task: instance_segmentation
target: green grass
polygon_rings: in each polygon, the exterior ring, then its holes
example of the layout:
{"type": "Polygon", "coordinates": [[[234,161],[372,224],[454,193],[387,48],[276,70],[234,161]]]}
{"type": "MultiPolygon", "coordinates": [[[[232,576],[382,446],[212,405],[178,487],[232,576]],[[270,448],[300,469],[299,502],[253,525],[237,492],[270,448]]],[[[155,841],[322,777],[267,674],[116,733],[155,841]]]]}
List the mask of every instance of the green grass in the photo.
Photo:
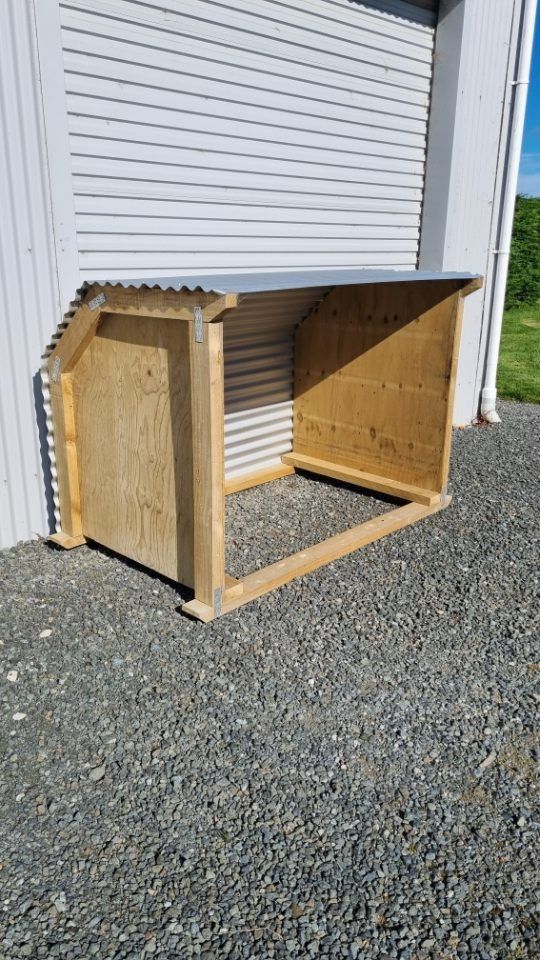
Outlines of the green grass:
{"type": "Polygon", "coordinates": [[[540,403],[540,300],[536,304],[511,308],[505,312],[501,342],[497,388],[500,396],[528,402],[540,403]]]}

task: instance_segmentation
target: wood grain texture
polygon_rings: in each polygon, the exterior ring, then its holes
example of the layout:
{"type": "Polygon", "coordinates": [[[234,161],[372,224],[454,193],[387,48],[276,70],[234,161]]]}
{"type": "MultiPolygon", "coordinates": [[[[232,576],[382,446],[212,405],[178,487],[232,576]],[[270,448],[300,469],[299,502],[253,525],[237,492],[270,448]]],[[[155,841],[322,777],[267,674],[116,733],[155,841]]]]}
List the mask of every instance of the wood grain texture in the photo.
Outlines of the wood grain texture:
{"type": "Polygon", "coordinates": [[[240,580],[225,573],[225,599],[229,599],[240,596],[243,592],[243,584],[240,580]]]}
{"type": "Polygon", "coordinates": [[[69,550],[83,545],[87,542],[85,536],[72,537],[62,532],[58,532],[49,536],[47,540],[67,550],[69,550]]]}
{"type": "Polygon", "coordinates": [[[284,463],[273,467],[269,467],[231,478],[225,481],[225,494],[228,495],[234,493],[281,478],[292,475],[295,471],[293,466],[288,466],[284,463]]]}
{"type": "Polygon", "coordinates": [[[454,318],[453,340],[451,354],[448,388],[441,460],[440,485],[443,490],[447,488],[449,474],[454,404],[458,369],[459,353],[463,320],[464,297],[480,288],[483,282],[473,281],[458,294],[454,318]]]}
{"type": "Polygon", "coordinates": [[[82,522],[78,446],[77,442],[73,386],[71,374],[64,374],[55,382],[50,382],[50,399],[53,418],[56,468],[60,511],[61,531],[66,537],[79,538],[83,533],[82,522]]]}
{"type": "Polygon", "coordinates": [[[441,493],[446,482],[449,447],[448,440],[456,354],[456,323],[461,285],[459,281],[432,281],[420,283],[398,283],[336,287],[297,329],[295,340],[295,384],[293,449],[296,453],[332,462],[401,483],[441,493]]]}
{"type": "Polygon", "coordinates": [[[125,288],[120,286],[94,284],[85,294],[85,304],[102,292],[107,299],[100,309],[108,313],[118,313],[140,317],[177,319],[188,320],[192,319],[195,305],[199,305],[205,310],[222,301],[222,309],[226,306],[223,302],[225,298],[215,292],[162,290],[158,288],[132,287],[125,288]]]}
{"type": "Polygon", "coordinates": [[[189,326],[167,319],[104,314],[99,331],[77,364],[73,375],[79,456],[83,531],[86,536],[166,576],[190,586],[194,585],[193,536],[193,494],[189,349],[189,326]]]}
{"type": "Polygon", "coordinates": [[[203,342],[195,340],[195,326],[192,321],[186,328],[189,332],[189,351],[191,371],[191,395],[193,462],[194,563],[194,578],[195,598],[211,607],[222,605],[225,583],[225,504],[224,481],[224,389],[223,322],[217,322],[203,325],[203,342]]]}
{"type": "Polygon", "coordinates": [[[372,490],[397,498],[418,503],[427,506],[432,506],[440,502],[442,494],[416,487],[340,465],[293,452],[282,456],[284,463],[296,468],[372,490]]]}
{"type": "Polygon", "coordinates": [[[55,348],[51,353],[48,360],[48,369],[51,383],[58,381],[58,375],[64,375],[71,371],[88,346],[94,336],[101,317],[101,307],[92,310],[84,304],[78,308],[55,348]]]}

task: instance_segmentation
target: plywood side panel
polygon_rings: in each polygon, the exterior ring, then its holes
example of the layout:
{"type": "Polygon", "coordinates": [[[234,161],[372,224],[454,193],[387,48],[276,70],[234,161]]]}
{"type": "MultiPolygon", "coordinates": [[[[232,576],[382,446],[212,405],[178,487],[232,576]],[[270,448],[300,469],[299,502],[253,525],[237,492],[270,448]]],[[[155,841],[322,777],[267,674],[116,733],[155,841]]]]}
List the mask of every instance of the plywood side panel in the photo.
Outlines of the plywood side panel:
{"type": "Polygon", "coordinates": [[[441,491],[447,476],[450,421],[448,411],[452,383],[456,320],[460,295],[458,283],[452,280],[410,284],[402,283],[336,288],[296,330],[295,351],[294,452],[340,464],[415,486],[441,491]]]}
{"type": "Polygon", "coordinates": [[[86,536],[171,578],[193,587],[193,497],[190,378],[188,324],[164,318],[147,319],[121,315],[105,315],[98,333],[76,366],[73,376],[79,455],[83,529],[86,536]]]}

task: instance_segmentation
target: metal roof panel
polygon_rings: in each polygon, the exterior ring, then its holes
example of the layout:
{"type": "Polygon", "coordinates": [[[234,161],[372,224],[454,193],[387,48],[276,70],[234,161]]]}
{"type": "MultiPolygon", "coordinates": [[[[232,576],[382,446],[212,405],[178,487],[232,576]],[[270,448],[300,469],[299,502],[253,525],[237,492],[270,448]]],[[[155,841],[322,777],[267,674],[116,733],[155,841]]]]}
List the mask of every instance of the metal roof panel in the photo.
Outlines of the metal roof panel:
{"type": "MultiPolygon", "coordinates": [[[[366,284],[385,282],[454,280],[466,281],[476,279],[479,275],[465,272],[436,272],[416,270],[388,270],[342,268],[311,270],[205,275],[156,276],[152,277],[120,279],[111,278],[95,284],[101,286],[108,285],[139,288],[144,287],[166,290],[181,290],[224,293],[252,293],[303,288],[366,284]]],[[[82,289],[87,289],[93,283],[87,282],[82,289]]]]}

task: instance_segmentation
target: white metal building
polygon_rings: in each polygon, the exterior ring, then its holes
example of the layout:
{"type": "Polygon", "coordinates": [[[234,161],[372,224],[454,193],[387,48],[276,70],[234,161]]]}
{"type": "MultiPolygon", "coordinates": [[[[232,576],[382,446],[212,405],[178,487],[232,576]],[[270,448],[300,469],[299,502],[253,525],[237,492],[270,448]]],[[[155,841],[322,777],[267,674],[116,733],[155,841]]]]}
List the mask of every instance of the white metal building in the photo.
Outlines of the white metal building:
{"type": "MultiPolygon", "coordinates": [[[[467,301],[454,422],[469,423],[478,412],[490,326],[505,197],[512,188],[512,149],[520,135],[515,98],[527,68],[526,46],[534,0],[192,0],[1,0],[3,47],[0,63],[0,158],[2,311],[0,321],[0,547],[49,531],[52,504],[39,371],[42,351],[82,280],[278,269],[360,267],[470,271],[486,275],[486,286],[467,301]]],[[[290,437],[290,363],[281,318],[246,338],[237,330],[227,366],[227,468],[232,475],[265,463],[288,448],[290,437]]]]}

